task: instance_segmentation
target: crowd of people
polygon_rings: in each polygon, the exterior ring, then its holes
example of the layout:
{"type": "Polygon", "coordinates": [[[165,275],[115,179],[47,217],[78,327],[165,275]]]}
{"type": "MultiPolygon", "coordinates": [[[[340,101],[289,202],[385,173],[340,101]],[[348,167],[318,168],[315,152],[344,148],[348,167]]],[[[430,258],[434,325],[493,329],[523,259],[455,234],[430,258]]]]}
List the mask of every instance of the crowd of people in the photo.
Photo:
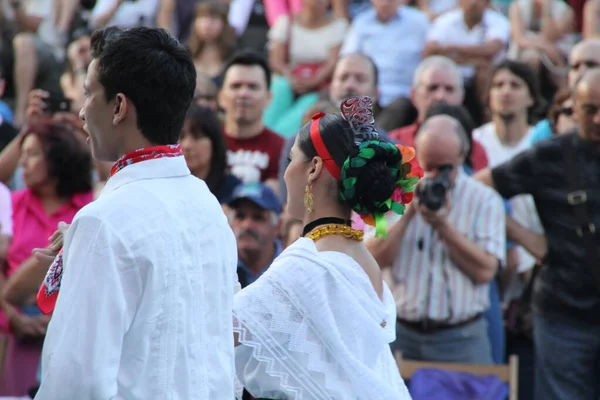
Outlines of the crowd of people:
{"type": "MultiPolygon", "coordinates": [[[[510,355],[519,355],[519,398],[539,400],[600,400],[600,149],[600,0],[331,0],[0,0],[0,183],[0,293],[0,396],[33,397],[47,375],[39,399],[60,399],[58,376],[67,372],[79,380],[91,373],[77,367],[100,365],[115,338],[98,328],[103,322],[120,332],[141,332],[168,314],[185,319],[170,298],[156,310],[140,291],[138,279],[158,290],[162,275],[133,275],[134,269],[95,277],[71,276],[89,296],[89,305],[72,289],[58,297],[74,303],[51,316],[61,280],[47,271],[80,209],[88,217],[70,243],[72,260],[87,260],[89,271],[135,262],[131,248],[158,264],[171,262],[164,254],[181,258],[181,266],[235,264],[240,291],[233,305],[233,331],[206,328],[206,335],[236,336],[235,370],[248,396],[292,399],[297,384],[305,388],[304,398],[404,398],[405,386],[388,368],[392,358],[373,358],[378,368],[345,370],[338,364],[382,352],[364,341],[384,342],[405,359],[503,365],[510,355]],[[147,205],[146,222],[122,199],[104,202],[118,186],[144,178],[119,172],[129,161],[113,164],[126,150],[179,143],[188,169],[167,160],[176,157],[164,149],[164,178],[190,171],[195,180],[177,204],[156,200],[156,187],[135,186],[130,195],[147,205]],[[160,36],[153,38],[168,55],[135,53],[124,45],[102,48],[113,39],[110,28],[162,27],[180,42],[185,58],[160,36]],[[366,250],[345,245],[308,243],[307,221],[342,216],[366,250]],[[286,362],[315,347],[321,337],[329,335],[316,368],[322,374],[313,381],[286,362]],[[95,346],[92,359],[80,354],[74,363],[51,354],[66,371],[41,369],[42,346],[81,351],[95,346]],[[422,179],[413,192],[386,178],[397,158],[411,161],[410,173],[422,179]],[[349,99],[372,100],[361,108],[375,123],[354,124],[344,105],[349,99]],[[165,235],[175,225],[196,238],[194,251],[165,235]],[[46,335],[51,318],[55,324],[90,323],[91,327],[80,326],[46,335]],[[279,340],[287,344],[258,359],[254,350],[279,340]],[[107,289],[114,291],[107,306],[95,304],[93,292],[107,289]],[[235,237],[237,254],[218,218],[222,210],[235,237]],[[173,74],[196,80],[189,108],[185,82],[173,74]],[[352,145],[370,141],[381,143],[355,156],[352,145]],[[202,252],[222,254],[214,264],[201,260],[202,252]],[[116,326],[110,306],[127,310],[116,326]],[[96,211],[110,222],[109,228],[96,226],[96,211]],[[220,208],[196,185],[203,180],[220,208]],[[358,376],[361,390],[346,385],[349,378],[358,376]],[[153,245],[143,249],[145,235],[154,236],[153,245]],[[312,340],[293,336],[311,329],[312,340]],[[373,166],[366,155],[388,161],[373,166]],[[299,263],[297,256],[315,263],[313,267],[299,263]],[[193,71],[181,66],[189,55],[193,71]],[[338,264],[349,268],[329,276],[338,264]],[[46,288],[42,303],[38,291],[43,282],[46,288]],[[197,203],[208,204],[203,212],[196,210],[197,203]],[[117,254],[101,254],[101,245],[117,254]],[[370,329],[358,333],[358,321],[370,329]],[[269,373],[280,379],[260,380],[269,373]]],[[[132,370],[119,381],[118,393],[125,399],[152,398],[184,367],[132,334],[120,368],[132,370]],[[138,351],[153,368],[139,364],[138,351]]],[[[198,299],[224,311],[229,305],[226,292],[235,286],[224,273],[189,278],[198,288],[198,299]],[[208,298],[220,289],[220,301],[208,298]]],[[[196,369],[199,378],[179,393],[226,385],[215,373],[196,369]]],[[[172,336],[193,344],[192,357],[209,348],[179,325],[172,336]]],[[[92,382],[103,387],[90,398],[110,398],[109,375],[99,374],[92,382]]],[[[153,31],[131,31],[129,46],[143,48],[153,31]]],[[[175,193],[181,189],[160,180],[160,190],[175,193]]],[[[408,386],[414,399],[419,400],[418,386],[408,386]]],[[[180,302],[194,297],[182,289],[180,302]]],[[[178,274],[168,282],[185,285],[178,274]]],[[[226,356],[210,362],[227,365],[226,356]]]]}

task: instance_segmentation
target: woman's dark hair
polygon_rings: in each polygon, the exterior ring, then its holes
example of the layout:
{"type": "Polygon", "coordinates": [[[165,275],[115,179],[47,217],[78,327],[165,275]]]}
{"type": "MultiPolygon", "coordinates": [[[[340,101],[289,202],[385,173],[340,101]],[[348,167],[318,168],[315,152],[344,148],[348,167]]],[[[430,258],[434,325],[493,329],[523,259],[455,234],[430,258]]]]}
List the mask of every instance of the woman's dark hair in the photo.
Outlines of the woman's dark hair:
{"type": "Polygon", "coordinates": [[[523,80],[528,88],[529,93],[534,103],[528,108],[527,116],[529,125],[538,121],[540,116],[541,111],[544,106],[544,102],[541,97],[540,92],[539,80],[534,70],[527,64],[522,62],[511,60],[505,60],[491,67],[488,77],[488,82],[486,94],[487,103],[489,104],[489,95],[495,75],[502,70],[506,70],[523,80]]]}
{"type": "Polygon", "coordinates": [[[553,134],[556,134],[556,123],[559,117],[564,111],[563,103],[571,98],[572,94],[572,89],[568,88],[564,88],[555,94],[551,105],[549,109],[548,116],[548,121],[551,127],[553,134]]]}
{"type": "MultiPolygon", "coordinates": [[[[344,175],[349,178],[338,182],[339,198],[340,203],[361,214],[385,213],[379,204],[390,198],[396,187],[397,171],[392,171],[393,166],[399,167],[402,157],[399,150],[392,144],[384,141],[370,141],[367,149],[371,156],[367,158],[361,156],[361,150],[355,141],[359,133],[341,114],[325,114],[319,121],[320,134],[324,144],[338,168],[342,171],[342,180],[344,175]],[[348,190],[349,186],[346,181],[352,181],[352,190],[348,190]]],[[[318,156],[311,138],[310,129],[311,121],[298,132],[298,145],[300,149],[309,159],[318,156]]]]}
{"type": "Polygon", "coordinates": [[[23,140],[30,135],[35,135],[41,143],[48,167],[48,177],[56,180],[56,191],[58,196],[68,198],[75,194],[88,192],[93,189],[92,176],[92,162],[90,152],[83,142],[68,124],[51,123],[43,124],[23,136],[23,140]]]}
{"type": "Polygon", "coordinates": [[[197,139],[206,137],[211,141],[212,147],[212,153],[209,171],[205,181],[212,193],[216,195],[224,181],[225,172],[227,167],[226,162],[226,152],[227,150],[222,128],[217,115],[212,109],[192,103],[186,114],[186,121],[189,121],[191,134],[197,139]]]}
{"type": "Polygon", "coordinates": [[[476,127],[474,122],[471,116],[465,107],[461,105],[452,105],[442,102],[436,103],[429,108],[424,118],[424,121],[436,115],[447,115],[457,120],[465,131],[468,143],[468,151],[465,163],[468,167],[473,168],[472,156],[473,150],[473,145],[472,132],[476,127]]]}

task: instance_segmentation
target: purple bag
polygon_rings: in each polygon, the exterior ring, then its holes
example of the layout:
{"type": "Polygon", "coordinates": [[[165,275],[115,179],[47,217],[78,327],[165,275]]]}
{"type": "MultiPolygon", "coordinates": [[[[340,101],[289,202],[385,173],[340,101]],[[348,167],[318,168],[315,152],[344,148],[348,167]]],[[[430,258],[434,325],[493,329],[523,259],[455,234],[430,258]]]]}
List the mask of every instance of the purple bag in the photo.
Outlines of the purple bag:
{"type": "Polygon", "coordinates": [[[409,382],[409,392],[414,400],[507,400],[509,391],[508,383],[502,382],[498,377],[492,375],[488,376],[479,376],[467,373],[434,369],[420,369],[414,373],[409,382]]]}

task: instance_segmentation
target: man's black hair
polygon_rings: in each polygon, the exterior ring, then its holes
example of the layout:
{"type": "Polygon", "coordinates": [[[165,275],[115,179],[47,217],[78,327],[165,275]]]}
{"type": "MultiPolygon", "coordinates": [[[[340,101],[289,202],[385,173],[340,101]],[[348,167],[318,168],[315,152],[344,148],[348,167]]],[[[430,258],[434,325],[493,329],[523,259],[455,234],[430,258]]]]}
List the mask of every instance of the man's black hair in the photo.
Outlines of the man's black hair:
{"type": "Polygon", "coordinates": [[[107,101],[114,100],[118,93],[125,95],[135,106],[137,113],[137,124],[139,129],[149,142],[156,145],[177,144],[186,113],[193,99],[196,82],[196,71],[189,53],[166,30],[142,27],[123,30],[114,27],[95,31],[91,38],[92,57],[97,61],[98,80],[105,90],[107,101]]]}

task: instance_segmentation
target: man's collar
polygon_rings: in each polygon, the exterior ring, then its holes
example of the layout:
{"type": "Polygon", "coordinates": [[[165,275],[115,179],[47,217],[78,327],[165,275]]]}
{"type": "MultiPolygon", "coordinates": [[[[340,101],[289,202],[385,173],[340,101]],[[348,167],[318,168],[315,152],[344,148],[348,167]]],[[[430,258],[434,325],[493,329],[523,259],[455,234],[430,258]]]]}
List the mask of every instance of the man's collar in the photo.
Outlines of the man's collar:
{"type": "Polygon", "coordinates": [[[191,174],[183,156],[173,157],[153,159],[144,161],[129,165],[121,170],[107,181],[102,191],[101,195],[113,191],[122,186],[132,182],[140,180],[155,179],[186,176],[191,174]]]}

